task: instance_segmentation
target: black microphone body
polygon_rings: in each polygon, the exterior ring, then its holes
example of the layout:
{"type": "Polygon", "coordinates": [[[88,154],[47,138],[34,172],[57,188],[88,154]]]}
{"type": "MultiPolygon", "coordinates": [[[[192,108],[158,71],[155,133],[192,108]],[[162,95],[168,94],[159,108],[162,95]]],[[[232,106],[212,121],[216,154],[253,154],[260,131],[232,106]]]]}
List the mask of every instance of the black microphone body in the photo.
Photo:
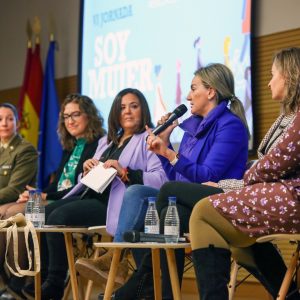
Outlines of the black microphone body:
{"type": "MultiPolygon", "coordinates": [[[[144,242],[150,242],[165,243],[166,241],[166,239],[170,239],[171,236],[162,234],[155,234],[139,232],[134,230],[130,231],[128,231],[124,232],[123,237],[124,241],[127,242],[133,243],[144,242]]],[[[180,237],[179,242],[185,241],[185,238],[183,241],[180,237]]]]}
{"type": "Polygon", "coordinates": [[[175,120],[179,118],[184,114],[186,113],[187,109],[187,107],[183,104],[182,104],[176,108],[172,113],[168,119],[165,123],[158,126],[154,129],[153,129],[152,133],[155,135],[157,135],[164,131],[164,130],[172,124],[175,120]]]}

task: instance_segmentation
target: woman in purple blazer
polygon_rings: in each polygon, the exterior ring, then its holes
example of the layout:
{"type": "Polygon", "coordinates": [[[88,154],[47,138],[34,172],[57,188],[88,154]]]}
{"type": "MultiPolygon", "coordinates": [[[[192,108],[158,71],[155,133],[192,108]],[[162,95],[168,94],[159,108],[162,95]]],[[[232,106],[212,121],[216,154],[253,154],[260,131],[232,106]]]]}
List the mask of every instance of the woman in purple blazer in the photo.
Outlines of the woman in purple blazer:
{"type": "MultiPolygon", "coordinates": [[[[155,154],[147,150],[145,126],[152,126],[148,104],[143,94],[139,90],[127,88],[121,91],[115,98],[110,111],[108,122],[108,135],[100,139],[95,155],[84,163],[84,174],[101,161],[105,167],[114,167],[117,171],[117,175],[112,182],[101,195],[91,190],[83,194],[85,186],[79,182],[64,198],[46,206],[46,225],[53,225],[87,226],[107,225],[107,231],[113,235],[116,228],[123,196],[127,187],[133,184],[144,184],[159,189],[166,180],[166,176],[160,161],[155,154]]],[[[48,245],[42,244],[42,266],[48,265],[45,259],[49,255],[48,270],[43,270],[42,299],[62,299],[64,288],[64,284],[68,268],[63,235],[52,233],[46,235],[48,245]]],[[[27,294],[35,294],[30,285],[24,289],[27,294]]]]}

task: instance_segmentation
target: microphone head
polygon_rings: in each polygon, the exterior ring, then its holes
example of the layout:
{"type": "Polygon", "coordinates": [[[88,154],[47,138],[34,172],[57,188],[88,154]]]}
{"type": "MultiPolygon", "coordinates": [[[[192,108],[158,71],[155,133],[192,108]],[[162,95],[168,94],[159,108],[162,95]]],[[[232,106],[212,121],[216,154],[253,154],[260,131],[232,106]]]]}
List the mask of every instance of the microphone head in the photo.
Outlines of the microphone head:
{"type": "Polygon", "coordinates": [[[187,112],[187,108],[185,104],[182,104],[180,105],[175,109],[173,113],[179,118],[180,117],[187,112]]]}
{"type": "Polygon", "coordinates": [[[128,231],[124,232],[123,236],[123,240],[126,242],[135,243],[140,241],[140,232],[133,230],[132,231],[128,231]]]}

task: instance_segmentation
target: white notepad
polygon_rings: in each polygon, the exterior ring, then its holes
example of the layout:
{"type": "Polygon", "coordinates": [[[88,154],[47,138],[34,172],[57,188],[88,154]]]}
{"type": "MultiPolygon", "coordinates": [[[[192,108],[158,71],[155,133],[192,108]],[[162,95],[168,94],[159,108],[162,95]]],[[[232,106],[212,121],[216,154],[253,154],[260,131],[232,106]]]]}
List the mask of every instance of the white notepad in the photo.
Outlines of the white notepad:
{"type": "Polygon", "coordinates": [[[102,162],[98,162],[100,163],[92,169],[89,173],[80,180],[83,184],[90,188],[99,193],[102,193],[114,178],[115,177],[117,173],[116,169],[112,168],[104,168],[102,162]]]}

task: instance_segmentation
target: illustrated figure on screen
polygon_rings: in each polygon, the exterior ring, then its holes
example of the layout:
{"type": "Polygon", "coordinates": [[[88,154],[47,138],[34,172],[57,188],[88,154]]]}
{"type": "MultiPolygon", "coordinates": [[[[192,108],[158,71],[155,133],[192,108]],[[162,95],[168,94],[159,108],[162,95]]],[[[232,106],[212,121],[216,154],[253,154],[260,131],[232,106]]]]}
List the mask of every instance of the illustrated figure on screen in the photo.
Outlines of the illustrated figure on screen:
{"type": "Polygon", "coordinates": [[[196,50],[196,68],[197,70],[203,67],[204,67],[204,65],[203,61],[201,57],[201,38],[200,36],[196,38],[194,42],[194,47],[196,50]]]}
{"type": "Polygon", "coordinates": [[[251,79],[251,67],[249,66],[247,66],[245,70],[244,76],[245,82],[245,94],[243,103],[247,120],[248,122],[249,129],[252,130],[253,126],[252,117],[252,98],[251,79]]]}
{"type": "Polygon", "coordinates": [[[229,56],[231,42],[231,38],[228,36],[226,37],[225,37],[223,46],[224,54],[224,63],[227,67],[231,68],[230,63],[230,54],[229,56]]]}
{"type": "Polygon", "coordinates": [[[180,105],[182,101],[181,96],[182,98],[181,81],[181,63],[178,59],[176,62],[176,97],[175,102],[176,106],[180,105]]]}
{"type": "Polygon", "coordinates": [[[251,0],[244,0],[243,6],[242,17],[242,32],[244,35],[244,41],[242,49],[240,56],[240,61],[242,62],[244,59],[248,44],[250,41],[251,21],[251,0]]]}
{"type": "Polygon", "coordinates": [[[161,65],[155,65],[154,70],[156,78],[156,84],[155,88],[156,98],[154,110],[154,119],[156,123],[161,117],[163,115],[167,113],[167,108],[165,103],[163,99],[162,92],[162,87],[160,79],[161,75],[161,71],[162,67],[161,65]]]}
{"type": "Polygon", "coordinates": [[[249,65],[245,70],[245,77],[244,75],[246,85],[245,86],[245,96],[244,107],[246,112],[251,109],[252,96],[251,85],[251,68],[249,65]]]}

